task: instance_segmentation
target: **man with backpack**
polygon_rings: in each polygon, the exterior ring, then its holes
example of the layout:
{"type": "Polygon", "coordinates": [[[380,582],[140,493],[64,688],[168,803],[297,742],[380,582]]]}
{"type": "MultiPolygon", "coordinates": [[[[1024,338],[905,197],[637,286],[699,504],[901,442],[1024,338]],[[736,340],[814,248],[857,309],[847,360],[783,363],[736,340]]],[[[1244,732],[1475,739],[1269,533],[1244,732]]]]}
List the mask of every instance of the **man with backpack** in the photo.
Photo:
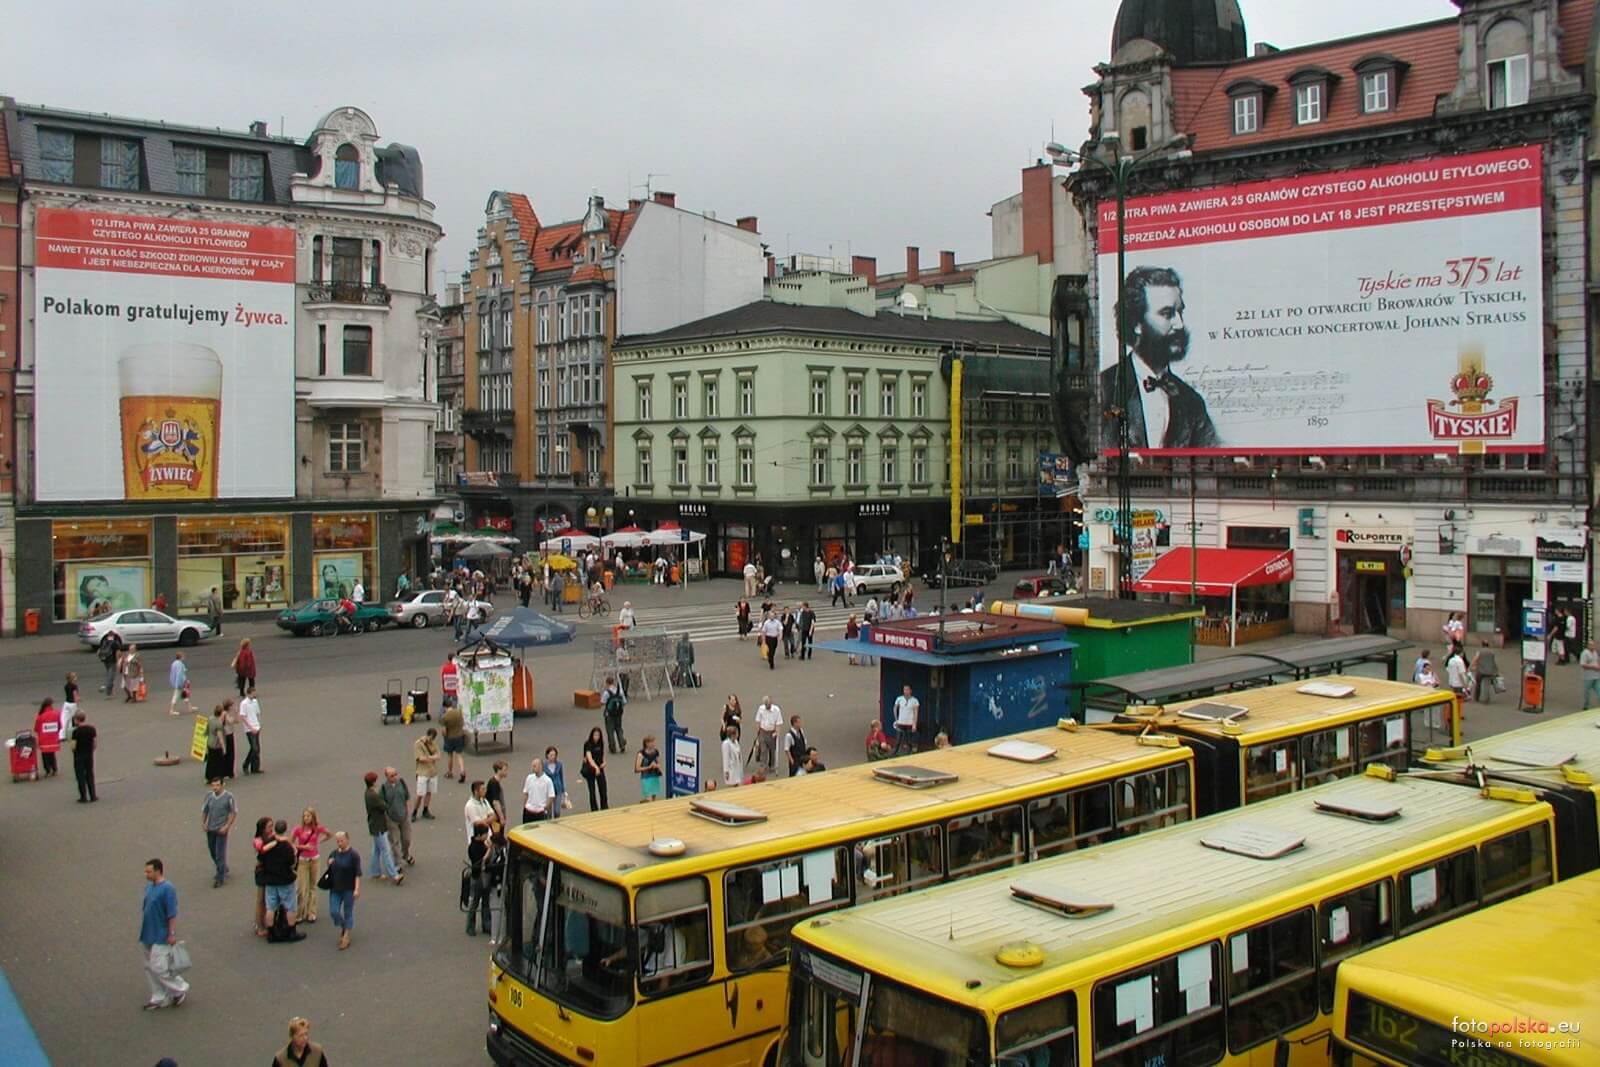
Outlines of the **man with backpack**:
{"type": "Polygon", "coordinates": [[[124,645],[119,635],[111,631],[100,643],[97,656],[105,669],[105,681],[103,689],[107,699],[114,693],[118,665],[124,645]]]}
{"type": "Polygon", "coordinates": [[[621,686],[614,677],[608,677],[606,687],[602,695],[602,706],[608,749],[613,754],[625,753],[627,744],[622,728],[622,718],[625,708],[626,699],[621,686]]]}

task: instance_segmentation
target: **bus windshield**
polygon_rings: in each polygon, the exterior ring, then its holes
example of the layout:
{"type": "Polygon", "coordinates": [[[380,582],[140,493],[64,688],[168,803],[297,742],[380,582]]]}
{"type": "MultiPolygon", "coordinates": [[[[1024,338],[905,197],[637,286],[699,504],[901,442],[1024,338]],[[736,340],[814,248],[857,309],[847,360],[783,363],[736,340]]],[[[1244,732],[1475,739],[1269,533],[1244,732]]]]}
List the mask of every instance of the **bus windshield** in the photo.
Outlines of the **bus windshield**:
{"type": "Polygon", "coordinates": [[[505,923],[496,958],[503,968],[560,1004],[596,1018],[617,1018],[632,1005],[633,966],[628,949],[626,895],[622,888],[566,868],[533,853],[514,848],[514,861],[508,876],[505,923]]]}

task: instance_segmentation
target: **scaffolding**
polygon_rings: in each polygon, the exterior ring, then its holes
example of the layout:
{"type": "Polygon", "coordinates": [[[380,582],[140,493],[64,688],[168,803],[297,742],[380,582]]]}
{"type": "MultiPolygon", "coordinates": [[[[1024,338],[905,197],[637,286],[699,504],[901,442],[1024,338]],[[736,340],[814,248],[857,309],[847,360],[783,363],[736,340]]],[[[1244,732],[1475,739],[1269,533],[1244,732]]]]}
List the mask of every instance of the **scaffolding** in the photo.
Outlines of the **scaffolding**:
{"type": "Polygon", "coordinates": [[[595,638],[590,687],[597,691],[603,689],[608,678],[618,678],[630,697],[641,691],[646,698],[653,698],[659,690],[670,697],[675,695],[675,683],[693,671],[694,654],[689,632],[663,628],[618,629],[610,636],[595,638]]]}

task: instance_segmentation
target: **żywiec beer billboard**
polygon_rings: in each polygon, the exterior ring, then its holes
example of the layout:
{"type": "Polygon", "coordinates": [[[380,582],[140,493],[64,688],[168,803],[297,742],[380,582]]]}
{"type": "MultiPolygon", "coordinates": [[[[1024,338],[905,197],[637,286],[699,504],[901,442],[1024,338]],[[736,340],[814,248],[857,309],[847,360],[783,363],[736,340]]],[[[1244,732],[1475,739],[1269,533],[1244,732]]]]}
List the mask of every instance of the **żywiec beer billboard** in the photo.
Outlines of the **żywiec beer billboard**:
{"type": "Polygon", "coordinates": [[[294,491],[294,316],[295,238],[293,229],[202,220],[43,208],[37,211],[35,324],[37,499],[41,501],[114,500],[187,500],[292,496],[294,491]]]}
{"type": "MultiPolygon", "coordinates": [[[[1127,411],[1133,448],[1180,454],[1434,453],[1539,451],[1544,443],[1541,234],[1542,158],[1537,146],[1131,199],[1126,211],[1128,363],[1118,404],[1116,202],[1101,203],[1098,233],[1102,407],[1127,411]]],[[[1103,421],[1102,448],[1118,448],[1113,416],[1103,421]]]]}

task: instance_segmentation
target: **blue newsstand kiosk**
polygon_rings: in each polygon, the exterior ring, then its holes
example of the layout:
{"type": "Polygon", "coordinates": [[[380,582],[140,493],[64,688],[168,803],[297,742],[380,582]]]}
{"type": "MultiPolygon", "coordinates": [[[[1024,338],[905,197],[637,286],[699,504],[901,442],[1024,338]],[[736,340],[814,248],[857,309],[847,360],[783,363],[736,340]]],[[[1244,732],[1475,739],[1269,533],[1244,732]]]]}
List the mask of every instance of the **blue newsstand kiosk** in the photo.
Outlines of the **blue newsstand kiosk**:
{"type": "Polygon", "coordinates": [[[879,664],[879,703],[884,730],[892,735],[893,704],[907,683],[920,702],[919,747],[930,747],[940,729],[946,731],[952,744],[978,741],[1054,724],[1070,714],[1066,687],[1072,677],[1072,644],[1063,625],[1033,619],[964,613],[895,621],[863,629],[861,639],[819,642],[818,649],[876,659],[879,664]]]}

